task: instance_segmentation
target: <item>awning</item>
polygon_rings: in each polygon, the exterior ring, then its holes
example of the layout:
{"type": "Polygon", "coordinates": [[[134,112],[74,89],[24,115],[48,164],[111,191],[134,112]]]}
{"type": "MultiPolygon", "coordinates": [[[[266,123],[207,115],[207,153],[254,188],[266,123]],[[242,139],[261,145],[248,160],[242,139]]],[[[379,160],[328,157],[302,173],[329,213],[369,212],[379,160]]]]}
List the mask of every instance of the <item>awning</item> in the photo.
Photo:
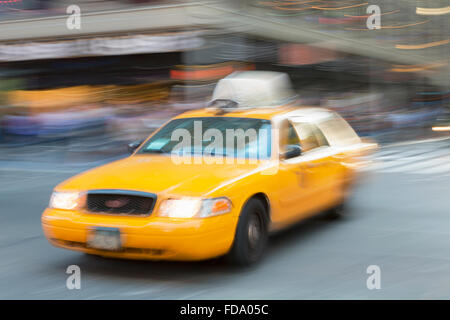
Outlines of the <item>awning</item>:
{"type": "Polygon", "coordinates": [[[204,44],[204,40],[200,37],[201,31],[194,32],[184,32],[149,35],[144,34],[129,36],[105,37],[100,37],[85,39],[47,42],[35,42],[16,44],[8,44],[0,45],[0,62],[36,60],[62,58],[67,58],[91,56],[120,55],[139,54],[158,53],[180,51],[195,49],[200,47],[204,44]]]}

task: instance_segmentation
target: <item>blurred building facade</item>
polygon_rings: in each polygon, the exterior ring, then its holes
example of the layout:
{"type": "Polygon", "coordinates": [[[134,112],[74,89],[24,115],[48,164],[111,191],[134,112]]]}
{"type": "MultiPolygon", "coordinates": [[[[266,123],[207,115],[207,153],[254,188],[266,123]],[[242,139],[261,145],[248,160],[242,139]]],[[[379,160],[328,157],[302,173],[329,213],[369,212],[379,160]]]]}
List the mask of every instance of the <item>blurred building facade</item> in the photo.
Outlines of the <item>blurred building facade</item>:
{"type": "Polygon", "coordinates": [[[175,114],[189,109],[204,107],[217,80],[237,70],[275,70],[289,73],[302,104],[321,106],[337,110],[362,134],[389,141],[399,136],[391,133],[405,132],[406,137],[428,133],[433,121],[448,109],[449,95],[449,70],[448,9],[444,1],[417,2],[380,0],[373,3],[380,9],[381,27],[370,31],[367,22],[372,16],[367,11],[369,3],[354,1],[252,1],[213,2],[168,1],[139,3],[129,2],[93,3],[81,2],[81,29],[71,30],[65,25],[70,14],[64,13],[68,3],[52,1],[32,9],[24,7],[15,13],[3,6],[1,26],[4,31],[0,36],[0,89],[1,143],[5,145],[26,141],[46,141],[50,139],[104,135],[108,139],[122,143],[145,136],[175,114]]]}

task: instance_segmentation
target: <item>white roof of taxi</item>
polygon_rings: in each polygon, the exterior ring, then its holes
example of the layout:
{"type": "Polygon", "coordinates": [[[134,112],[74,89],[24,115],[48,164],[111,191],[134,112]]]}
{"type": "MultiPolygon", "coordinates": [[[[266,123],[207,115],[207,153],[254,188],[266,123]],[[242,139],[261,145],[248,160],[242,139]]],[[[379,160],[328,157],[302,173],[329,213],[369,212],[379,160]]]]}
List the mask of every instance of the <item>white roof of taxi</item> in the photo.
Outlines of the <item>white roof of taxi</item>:
{"type": "Polygon", "coordinates": [[[291,99],[295,96],[288,75],[284,73],[268,71],[245,71],[243,72],[235,72],[221,80],[217,84],[214,90],[212,100],[231,100],[237,102],[240,107],[265,107],[283,104],[287,103],[291,99]]]}

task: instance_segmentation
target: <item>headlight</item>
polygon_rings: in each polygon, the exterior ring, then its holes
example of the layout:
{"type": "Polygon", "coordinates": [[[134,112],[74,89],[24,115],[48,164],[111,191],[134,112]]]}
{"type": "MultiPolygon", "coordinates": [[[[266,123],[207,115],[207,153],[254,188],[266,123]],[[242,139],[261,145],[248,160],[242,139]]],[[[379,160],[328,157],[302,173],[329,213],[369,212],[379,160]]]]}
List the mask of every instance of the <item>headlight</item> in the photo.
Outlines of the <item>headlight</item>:
{"type": "Polygon", "coordinates": [[[202,201],[202,206],[201,211],[199,215],[199,217],[206,217],[218,215],[227,213],[231,211],[232,205],[230,200],[224,197],[220,197],[222,198],[206,199],[202,201]]]}
{"type": "Polygon", "coordinates": [[[162,202],[159,209],[159,216],[178,218],[203,218],[223,214],[231,211],[232,206],[230,200],[222,197],[223,198],[205,199],[192,198],[176,199],[169,199],[162,202]]]}
{"type": "Polygon", "coordinates": [[[64,209],[69,210],[77,208],[80,204],[81,200],[81,194],[78,192],[53,192],[53,193],[50,200],[49,207],[51,208],[60,209],[64,209]]]}

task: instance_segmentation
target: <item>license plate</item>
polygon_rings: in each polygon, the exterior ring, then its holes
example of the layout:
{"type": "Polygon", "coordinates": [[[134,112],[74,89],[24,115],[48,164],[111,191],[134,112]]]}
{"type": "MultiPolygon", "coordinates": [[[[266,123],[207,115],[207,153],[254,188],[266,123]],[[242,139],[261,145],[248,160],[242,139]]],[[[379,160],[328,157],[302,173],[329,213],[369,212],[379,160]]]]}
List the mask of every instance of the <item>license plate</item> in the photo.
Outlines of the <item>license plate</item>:
{"type": "Polygon", "coordinates": [[[115,228],[100,227],[96,227],[91,229],[88,235],[87,244],[88,247],[96,249],[112,251],[119,251],[121,248],[121,240],[120,233],[119,229],[115,228]]]}

